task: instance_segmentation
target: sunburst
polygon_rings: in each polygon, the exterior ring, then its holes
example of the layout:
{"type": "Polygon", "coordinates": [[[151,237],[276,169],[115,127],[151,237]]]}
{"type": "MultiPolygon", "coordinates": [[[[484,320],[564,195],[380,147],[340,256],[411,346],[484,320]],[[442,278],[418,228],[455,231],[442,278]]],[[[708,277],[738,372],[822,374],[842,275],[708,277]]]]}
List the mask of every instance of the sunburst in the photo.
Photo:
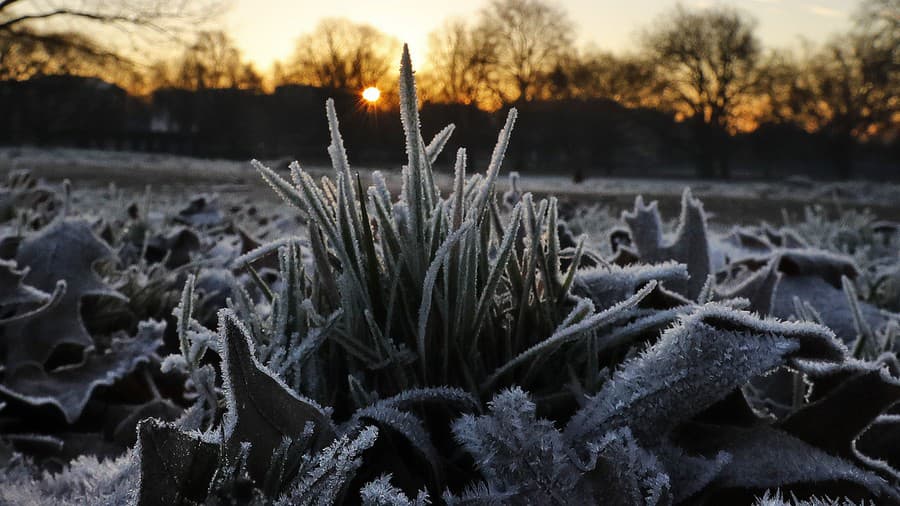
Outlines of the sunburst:
{"type": "Polygon", "coordinates": [[[367,103],[373,104],[377,102],[381,97],[381,93],[379,89],[373,86],[365,88],[362,93],[362,97],[367,103]]]}

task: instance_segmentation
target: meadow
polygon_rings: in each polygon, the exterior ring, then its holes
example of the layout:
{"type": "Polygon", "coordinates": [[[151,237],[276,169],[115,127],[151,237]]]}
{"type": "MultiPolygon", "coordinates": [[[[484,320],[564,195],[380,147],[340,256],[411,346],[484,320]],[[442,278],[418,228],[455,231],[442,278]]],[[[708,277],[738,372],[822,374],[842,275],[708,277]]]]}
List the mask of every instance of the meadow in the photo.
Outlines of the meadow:
{"type": "Polygon", "coordinates": [[[325,104],[332,167],[280,167],[278,161],[228,162],[141,154],[22,148],[0,150],[0,170],[8,176],[0,189],[0,468],[0,503],[17,504],[167,504],[636,504],[900,504],[900,365],[896,354],[900,325],[900,190],[896,185],[866,182],[589,179],[576,185],[566,177],[508,175],[502,163],[517,117],[511,110],[487,167],[468,167],[465,150],[442,154],[453,127],[425,140],[420,132],[413,70],[405,53],[399,85],[407,158],[404,169],[376,170],[351,167],[332,101],[325,104]]]}

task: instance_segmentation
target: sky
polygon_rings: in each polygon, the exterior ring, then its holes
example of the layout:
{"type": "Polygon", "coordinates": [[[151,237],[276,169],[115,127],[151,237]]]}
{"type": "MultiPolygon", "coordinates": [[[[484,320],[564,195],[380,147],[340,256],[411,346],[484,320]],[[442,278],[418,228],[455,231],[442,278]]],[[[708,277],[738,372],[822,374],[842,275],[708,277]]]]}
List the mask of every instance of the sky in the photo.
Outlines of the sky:
{"type": "MultiPolygon", "coordinates": [[[[274,61],[287,59],[292,52],[297,38],[313,29],[318,21],[326,17],[345,17],[357,22],[366,22],[410,45],[413,62],[422,62],[427,53],[428,34],[450,17],[474,18],[488,0],[457,0],[447,1],[419,0],[232,0],[232,7],[224,18],[225,27],[247,58],[263,70],[268,70],[274,61]]],[[[786,47],[798,44],[801,37],[817,42],[827,40],[830,35],[848,29],[851,25],[851,16],[860,0],[681,0],[686,7],[705,7],[719,4],[733,6],[745,11],[758,21],[758,34],[766,47],[786,47]]],[[[678,3],[673,0],[548,0],[566,11],[577,28],[577,39],[581,44],[621,53],[633,46],[640,31],[678,3]]]]}

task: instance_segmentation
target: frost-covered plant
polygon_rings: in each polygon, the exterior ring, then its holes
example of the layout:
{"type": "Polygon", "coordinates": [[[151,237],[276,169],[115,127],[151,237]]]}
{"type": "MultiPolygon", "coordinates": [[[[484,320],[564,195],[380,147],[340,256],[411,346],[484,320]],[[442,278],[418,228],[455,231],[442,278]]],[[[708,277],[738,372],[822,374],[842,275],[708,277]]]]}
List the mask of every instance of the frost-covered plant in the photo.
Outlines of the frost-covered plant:
{"type": "MultiPolygon", "coordinates": [[[[789,495],[796,504],[825,504],[814,496],[890,505],[900,502],[897,439],[900,363],[891,348],[899,328],[879,324],[891,316],[858,299],[853,281],[858,269],[851,259],[812,248],[788,230],[742,229],[723,239],[709,232],[701,203],[685,192],[679,224],[667,235],[655,205],[640,201],[613,233],[617,251],[611,258],[586,250],[584,237],[575,241],[560,220],[554,198],[539,202],[514,188],[498,203],[493,191],[516,112],[511,111],[485,176],[466,177],[466,151],[458,151],[453,190],[444,197],[430,167],[453,131],[446,127],[428,145],[422,140],[408,50],[401,64],[401,109],[408,155],[400,196],[392,195],[384,178],[376,174],[367,192],[348,165],[332,101],[326,104],[335,176],[317,181],[294,163],[290,182],[257,162],[257,171],[306,221],[307,238],[286,230],[262,245],[204,199],[192,202],[180,219],[192,227],[156,237],[194,237],[188,252],[169,265],[170,253],[153,260],[167,270],[198,265],[198,255],[206,255],[210,267],[186,277],[170,333],[178,348],[162,362],[187,410],[176,420],[143,419],[157,414],[143,409],[129,417],[138,425],[136,449],[113,461],[79,458],[58,475],[42,474],[16,454],[0,482],[0,499],[71,504],[87,493],[106,503],[173,504],[424,504],[430,501],[463,504],[769,504],[789,495]],[[214,333],[209,316],[222,306],[214,333]]],[[[21,264],[0,263],[0,332],[53,308],[67,293],[29,282],[21,264]]],[[[77,282],[99,292],[113,289],[90,262],[77,282]]],[[[61,313],[73,322],[71,306],[61,313]]]]}
{"type": "Polygon", "coordinates": [[[5,185],[0,186],[0,222],[16,221],[16,228],[20,231],[40,228],[56,217],[63,207],[63,199],[54,191],[41,181],[36,180],[28,171],[15,170],[8,173],[5,185]]]}
{"type": "Polygon", "coordinates": [[[207,281],[210,271],[201,264],[224,263],[243,252],[246,235],[239,226],[224,219],[218,226],[195,230],[181,226],[173,230],[173,217],[150,212],[149,190],[136,198],[142,203],[130,203],[124,192],[112,186],[106,190],[75,190],[66,182],[61,192],[23,172],[14,172],[0,189],[0,206],[11,206],[8,213],[0,213],[0,405],[4,405],[0,417],[0,465],[11,451],[24,451],[37,466],[54,470],[82,454],[115,457],[135,442],[135,427],[142,418],[176,419],[190,399],[192,387],[184,398],[176,385],[159,372],[159,356],[177,327],[162,322],[170,319],[188,270],[198,270],[198,291],[208,303],[200,306],[207,311],[214,300],[207,281]],[[196,258],[201,253],[215,262],[196,258]],[[176,240],[159,242],[170,235],[176,240]]]}
{"type": "Polygon", "coordinates": [[[470,487],[459,499],[451,494],[444,495],[448,503],[510,502],[528,504],[560,504],[573,501],[584,504],[601,502],[663,504],[670,500],[668,478],[654,457],[637,446],[628,429],[608,434],[600,440],[584,444],[582,440],[568,440],[549,420],[536,418],[534,404],[522,390],[515,388],[497,394],[488,405],[490,413],[482,416],[466,415],[453,424],[455,439],[473,456],[486,482],[470,487]],[[579,453],[590,455],[584,461],[579,453]]]}
{"type": "Polygon", "coordinates": [[[823,249],[851,256],[860,268],[861,277],[857,282],[866,300],[894,311],[900,310],[900,272],[897,267],[900,244],[900,227],[896,223],[881,221],[870,211],[844,210],[839,208],[832,212],[822,206],[810,206],[805,209],[803,219],[792,223],[792,227],[811,244],[823,249]]]}
{"type": "Polygon", "coordinates": [[[612,245],[609,241],[605,241],[607,232],[617,226],[621,225],[621,220],[611,210],[608,206],[597,203],[578,206],[565,214],[565,223],[575,236],[585,234],[593,240],[591,245],[600,253],[607,256],[613,254],[612,245]]]}
{"type": "Polygon", "coordinates": [[[813,246],[823,249],[838,252],[852,256],[857,263],[864,265],[878,257],[884,257],[887,250],[892,248],[888,237],[879,237],[879,232],[872,226],[877,223],[877,218],[868,210],[859,211],[852,209],[844,210],[839,208],[831,212],[822,205],[808,206],[804,209],[803,219],[791,223],[791,227],[802,237],[813,246]]]}
{"type": "MultiPolygon", "coordinates": [[[[442,434],[449,422],[446,409],[475,410],[453,423],[453,436],[474,462],[474,479],[459,497],[449,490],[441,497],[448,502],[609,502],[625,504],[664,504],[809,483],[849,483],[873,497],[896,498],[882,474],[893,474],[872,457],[837,446],[811,428],[807,420],[840,404],[844,392],[868,381],[883,397],[865,400],[843,430],[827,432],[852,446],[896,397],[891,373],[872,378],[870,366],[844,366],[846,351],[826,328],[813,324],[763,320],[733,309],[749,303],[773,310],[775,282],[717,286],[703,207],[686,192],[679,228],[666,240],[656,207],[638,202],[634,213],[624,215],[631,231],[632,257],[654,265],[601,265],[579,271],[583,242],[572,250],[570,267],[563,271],[555,200],[535,204],[528,193],[514,203],[506,224],[492,193],[515,114],[511,112],[485,177],[465,178],[465,151],[458,152],[453,192],[445,199],[435,184],[431,165],[452,130],[445,129],[426,147],[419,130],[411,65],[405,52],[401,69],[402,112],[408,155],[400,198],[395,200],[378,174],[367,193],[350,170],[331,101],[327,105],[335,178],[316,182],[295,163],[290,183],[257,162],[262,177],[307,219],[309,243],[288,238],[241,257],[272,309],[266,316],[250,294],[237,289],[231,304],[246,323],[224,314],[219,335],[226,406],[218,433],[220,448],[207,469],[227,470],[232,480],[213,480],[219,491],[235,494],[242,476],[252,484],[255,496],[303,502],[311,481],[328,484],[315,497],[344,498],[354,478],[366,503],[414,503],[386,475],[401,472],[403,488],[441,490],[447,470],[466,465],[442,434]],[[786,366],[818,388],[820,398],[799,401],[786,416],[773,421],[754,412],[743,390],[755,377],[786,366]],[[375,441],[367,422],[400,435],[429,466],[428,474],[384,461],[384,453],[403,451],[393,439],[375,441]],[[284,470],[284,455],[301,446],[305,462],[325,449],[311,475],[284,470]],[[278,285],[266,284],[251,263],[278,250],[278,285]],[[517,388],[494,395],[502,386],[519,383],[540,395],[535,400],[517,388]],[[333,426],[332,415],[297,393],[331,406],[341,423],[333,426]],[[368,469],[359,468],[356,457],[369,446],[368,469]],[[325,445],[348,440],[347,454],[325,445]],[[492,395],[487,414],[478,414],[479,403],[492,395]],[[347,434],[372,435],[352,444],[347,434]],[[812,460],[819,464],[805,468],[798,463],[812,460]],[[436,409],[411,405],[434,402],[436,409]],[[256,381],[237,380],[248,372],[256,381]]],[[[830,283],[832,259],[793,252],[763,264],[789,275],[821,275],[830,283]]]]}
{"type": "MultiPolygon", "coordinates": [[[[330,504],[344,496],[347,484],[360,464],[359,455],[374,443],[378,431],[373,427],[349,426],[342,434],[338,434],[327,412],[315,403],[299,396],[259,362],[246,330],[226,309],[220,315],[218,349],[222,362],[222,386],[226,408],[220,420],[199,432],[190,412],[177,424],[162,424],[152,421],[144,422],[139,431],[141,466],[141,502],[146,504],[189,499],[196,501],[230,501],[238,499],[263,503],[275,500],[288,504],[310,503],[330,504]],[[165,464],[178,461],[179,465],[165,464]]],[[[189,350],[201,348],[203,335],[189,342],[187,365],[196,359],[197,353],[189,350]]],[[[186,297],[180,312],[187,318],[190,313],[191,298],[186,297]]],[[[193,410],[203,409],[205,401],[202,396],[193,410]]]]}
{"type": "Polygon", "coordinates": [[[14,505],[57,504],[61,506],[74,506],[84,504],[87,499],[97,504],[133,504],[136,500],[139,482],[138,463],[133,450],[128,450],[124,455],[114,459],[100,460],[92,456],[83,456],[71,462],[69,466],[57,474],[46,471],[37,473],[27,461],[21,459],[8,464],[0,475],[0,503],[14,505]]]}
{"type": "MultiPolygon", "coordinates": [[[[318,183],[296,163],[292,165],[292,183],[259,163],[254,164],[264,179],[307,218],[312,265],[302,263],[296,248],[281,252],[282,289],[274,304],[275,319],[256,336],[261,347],[287,378],[300,378],[303,367],[314,372],[313,347],[324,347],[329,372],[365,378],[363,382],[380,395],[390,395],[415,386],[453,385],[482,398],[497,385],[521,381],[557,389],[561,378],[549,369],[529,367],[572,342],[579,341],[641,299],[647,293],[627,293],[605,312],[596,313],[588,300],[572,297],[570,293],[582,252],[581,244],[569,252],[568,268],[562,269],[556,199],[535,203],[530,194],[521,195],[506,221],[495,202],[494,187],[517,114],[511,109],[484,176],[466,177],[466,151],[457,152],[453,192],[445,197],[435,183],[432,165],[453,128],[443,129],[428,146],[423,141],[419,125],[415,85],[408,53],[404,53],[401,69],[401,116],[406,136],[407,165],[403,169],[403,189],[398,199],[391,195],[383,178],[376,172],[373,185],[364,193],[359,177],[352,174],[339,131],[333,101],[326,106],[332,140],[329,149],[336,176],[318,183]],[[284,346],[293,339],[299,346],[284,346]],[[330,352],[336,344],[343,352],[330,352]]],[[[313,381],[293,381],[297,389],[323,402],[335,402],[335,392],[316,391],[313,381]]],[[[330,387],[346,390],[338,376],[330,387]]]]}
{"type": "MultiPolygon", "coordinates": [[[[3,262],[4,275],[11,284],[5,286],[1,306],[10,316],[0,323],[3,340],[3,373],[0,392],[29,406],[51,406],[60,413],[67,424],[75,424],[98,388],[111,386],[154,359],[156,350],[161,346],[165,323],[149,320],[140,322],[133,334],[126,328],[118,327],[105,336],[95,336],[86,328],[84,304],[90,299],[123,300],[123,296],[94,271],[96,262],[113,259],[114,253],[107,244],[96,236],[86,221],[62,216],[18,244],[15,262],[3,262]]],[[[16,424],[9,424],[6,430],[20,431],[16,424]]],[[[20,416],[27,418],[27,409],[20,416]]]]}
{"type": "Polygon", "coordinates": [[[806,500],[802,500],[792,497],[786,500],[781,492],[766,492],[753,506],[866,506],[873,503],[865,502],[860,503],[846,499],[835,499],[814,497],[806,500]]]}
{"type": "Polygon", "coordinates": [[[662,224],[658,209],[655,201],[646,206],[640,196],[636,199],[634,211],[623,213],[623,219],[630,227],[635,253],[645,262],[659,262],[673,259],[686,265],[690,276],[672,288],[693,300],[699,295],[712,269],[711,264],[706,223],[706,217],[701,202],[693,198],[689,190],[685,190],[682,199],[682,211],[678,228],[670,239],[664,237],[662,224]]]}

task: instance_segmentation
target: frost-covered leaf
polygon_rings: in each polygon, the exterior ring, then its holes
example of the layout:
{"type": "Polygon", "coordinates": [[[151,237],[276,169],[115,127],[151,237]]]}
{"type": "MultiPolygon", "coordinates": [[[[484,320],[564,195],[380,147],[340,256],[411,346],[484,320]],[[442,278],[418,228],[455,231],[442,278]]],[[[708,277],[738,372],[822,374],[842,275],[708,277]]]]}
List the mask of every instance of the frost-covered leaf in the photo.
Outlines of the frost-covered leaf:
{"type": "Polygon", "coordinates": [[[813,324],[764,320],[717,305],[706,305],[663,333],[656,343],[636,358],[626,363],[583,408],[572,417],[564,433],[570,441],[589,441],[617,428],[629,426],[640,442],[657,441],[678,424],[691,418],[725,397],[754,377],[795,359],[841,361],[847,352],[826,328],[813,324]]]}
{"type": "Polygon", "coordinates": [[[778,256],[778,270],[788,276],[815,276],[822,279],[835,288],[841,288],[841,277],[856,278],[859,274],[859,270],[852,259],[845,256],[820,250],[810,249],[782,250],[778,256]]]}
{"type": "MultiPolygon", "coordinates": [[[[779,427],[792,435],[833,455],[852,460],[857,456],[855,441],[879,416],[900,400],[900,380],[877,364],[858,363],[854,365],[847,364],[843,369],[834,372],[843,379],[837,385],[820,394],[814,400],[780,422],[779,427]]],[[[813,392],[817,391],[815,378],[813,378],[813,392]]]]}
{"type": "Polygon", "coordinates": [[[730,461],[732,457],[726,451],[720,451],[708,457],[700,455],[689,454],[682,449],[668,442],[666,442],[653,448],[652,455],[660,461],[662,469],[666,472],[674,501],[677,505],[706,488],[730,461]]]}
{"type": "Polygon", "coordinates": [[[776,247],[765,237],[748,228],[740,227],[734,227],[728,234],[719,238],[715,243],[719,250],[725,250],[719,252],[725,256],[722,263],[739,261],[747,257],[755,257],[764,256],[772,252],[776,247]]]}
{"type": "Polygon", "coordinates": [[[463,493],[459,496],[449,491],[445,491],[442,498],[448,506],[499,506],[513,502],[515,499],[515,492],[501,491],[494,489],[484,482],[478,482],[467,487],[463,493]]]}
{"type": "Polygon", "coordinates": [[[771,260],[763,267],[733,286],[723,287],[717,290],[717,298],[724,299],[742,298],[749,301],[749,309],[763,315],[772,314],[773,307],[776,291],[781,280],[782,275],[777,268],[779,263],[777,258],[771,260]]]}
{"type": "Polygon", "coordinates": [[[8,308],[11,306],[43,303],[48,301],[51,296],[47,293],[25,284],[21,281],[28,273],[28,269],[16,269],[16,262],[5,260],[0,260],[0,307],[8,308]]]}
{"type": "Polygon", "coordinates": [[[623,219],[629,226],[634,247],[643,262],[652,263],[673,260],[685,264],[690,277],[686,282],[676,284],[672,283],[669,287],[693,300],[697,298],[711,270],[711,264],[705,214],[701,202],[691,197],[690,189],[685,189],[682,197],[681,212],[678,228],[671,239],[666,240],[663,235],[662,225],[656,201],[646,206],[640,196],[636,198],[634,211],[623,213],[623,219]]]}
{"type": "MultiPolygon", "coordinates": [[[[780,252],[777,258],[777,269],[783,275],[778,285],[772,307],[772,315],[781,318],[788,318],[793,312],[793,298],[796,297],[806,302],[821,315],[824,324],[830,328],[845,342],[850,343],[856,340],[857,330],[853,315],[848,304],[847,296],[843,290],[841,278],[845,276],[852,280],[858,276],[858,269],[848,257],[817,250],[805,249],[780,252]]],[[[858,305],[862,316],[872,329],[880,328],[886,322],[886,317],[875,307],[861,300],[858,305]]]]}
{"type": "Polygon", "coordinates": [[[150,419],[139,424],[137,451],[140,457],[140,489],[139,506],[183,504],[187,501],[203,502],[206,497],[209,486],[219,462],[219,446],[211,441],[205,441],[199,433],[184,432],[176,425],[150,419]]]}
{"type": "Polygon", "coordinates": [[[95,389],[101,386],[110,386],[130,373],[140,364],[148,362],[162,344],[162,339],[165,326],[164,322],[147,321],[140,323],[138,333],[133,337],[113,339],[109,349],[102,352],[92,350],[86,353],[84,360],[78,364],[58,368],[48,372],[34,364],[26,364],[7,373],[0,390],[4,393],[29,404],[38,405],[50,404],[59,409],[69,423],[74,423],[79,417],[95,389]]]}
{"type": "Polygon", "coordinates": [[[573,287],[573,292],[578,295],[590,298],[599,310],[603,310],[631,296],[641,287],[654,280],[658,281],[668,286],[686,281],[689,277],[686,266],[675,262],[665,262],[658,264],[643,264],[621,267],[616,265],[595,267],[590,269],[582,269],[575,276],[573,287]]]}
{"type": "Polygon", "coordinates": [[[465,410],[477,409],[479,405],[477,399],[467,392],[459,388],[445,387],[433,387],[429,388],[409,388],[398,394],[388,398],[377,401],[376,405],[382,405],[392,407],[399,409],[408,409],[416,405],[426,403],[438,403],[443,405],[452,406],[465,410]]]}
{"type": "Polygon", "coordinates": [[[872,423],[854,442],[854,448],[860,458],[870,467],[874,469],[896,474],[896,470],[900,469],[900,416],[893,414],[886,414],[875,419],[872,423]]]}
{"type": "MultiPolygon", "coordinates": [[[[718,287],[719,298],[743,297],[751,302],[750,308],[763,314],[784,318],[795,316],[795,306],[793,302],[796,298],[822,317],[823,323],[830,327],[845,343],[853,342],[857,335],[856,323],[852,312],[848,310],[848,295],[842,291],[842,276],[853,280],[859,276],[859,271],[852,259],[842,255],[809,248],[799,249],[776,249],[767,257],[751,257],[732,264],[730,270],[736,266],[747,267],[755,271],[736,282],[718,287]]],[[[857,305],[863,321],[873,328],[880,328],[887,318],[875,307],[861,300],[857,305]]]]}
{"type": "Polygon", "coordinates": [[[7,370],[11,371],[29,364],[42,367],[57,347],[62,344],[71,344],[86,348],[95,344],[81,317],[82,298],[86,296],[105,296],[123,299],[122,295],[104,282],[94,271],[94,266],[98,261],[113,259],[113,250],[95,235],[85,220],[64,219],[56,221],[22,243],[19,248],[17,256],[17,265],[30,268],[24,280],[27,284],[46,292],[54,291],[59,280],[66,281],[66,290],[60,301],[42,313],[41,317],[13,323],[7,327],[7,370]]]}
{"type": "Polygon", "coordinates": [[[125,447],[133,446],[136,441],[137,429],[141,421],[151,418],[164,422],[171,422],[179,418],[183,413],[183,409],[177,406],[167,399],[155,399],[134,407],[130,409],[128,415],[117,424],[112,432],[112,437],[115,442],[125,447]]]}
{"type": "Polygon", "coordinates": [[[440,457],[422,420],[417,415],[388,406],[374,406],[360,410],[354,415],[354,419],[364,419],[392,429],[400,434],[426,459],[435,473],[440,473],[442,466],[440,457]]]}
{"type": "Polygon", "coordinates": [[[434,164],[446,145],[455,129],[455,125],[451,123],[446,126],[433,137],[430,143],[426,146],[425,151],[430,164],[434,164]]]}
{"type": "Polygon", "coordinates": [[[0,325],[8,325],[15,322],[22,322],[42,314],[61,302],[65,294],[67,283],[63,280],[59,280],[53,293],[49,294],[22,283],[22,279],[27,273],[28,269],[17,270],[15,261],[0,260],[0,309],[5,317],[0,317],[0,325]]]}
{"type": "Polygon", "coordinates": [[[312,401],[301,398],[258,361],[251,339],[234,314],[224,310],[220,313],[219,330],[222,341],[223,380],[228,410],[226,424],[226,446],[230,455],[238,455],[242,442],[248,442],[252,444],[247,460],[248,473],[258,483],[262,483],[269,465],[271,454],[284,438],[296,439],[302,437],[308,422],[314,422],[314,436],[310,442],[312,450],[319,450],[331,443],[336,437],[329,416],[312,401]]]}
{"type": "Polygon", "coordinates": [[[190,228],[182,226],[171,227],[167,232],[152,236],[147,242],[145,258],[148,262],[154,263],[164,261],[166,267],[172,269],[191,263],[193,253],[197,252],[201,246],[201,239],[197,232],[190,228]]]}
{"type": "Polygon", "coordinates": [[[406,410],[411,409],[415,404],[435,403],[448,407],[454,407],[466,410],[477,409],[478,403],[469,393],[457,388],[438,387],[434,388],[408,389],[395,396],[378,401],[355,412],[350,425],[357,425],[364,419],[385,426],[399,433],[428,461],[436,475],[440,476],[442,467],[442,459],[434,445],[424,422],[420,417],[406,410]]]}
{"type": "Polygon", "coordinates": [[[841,483],[848,483],[862,488],[879,500],[878,504],[893,504],[900,499],[900,493],[883,478],[874,473],[861,468],[849,461],[829,454],[780,430],[765,426],[758,426],[750,428],[730,427],[705,427],[689,439],[695,442],[694,451],[726,451],[731,458],[716,477],[713,486],[720,489],[740,489],[761,490],[786,487],[794,485],[816,485],[816,490],[827,495],[830,486],[841,483]]]}
{"type": "Polygon", "coordinates": [[[222,224],[224,217],[217,204],[217,197],[208,195],[200,195],[193,198],[185,207],[178,211],[176,220],[190,225],[196,227],[207,227],[222,224]]]}

